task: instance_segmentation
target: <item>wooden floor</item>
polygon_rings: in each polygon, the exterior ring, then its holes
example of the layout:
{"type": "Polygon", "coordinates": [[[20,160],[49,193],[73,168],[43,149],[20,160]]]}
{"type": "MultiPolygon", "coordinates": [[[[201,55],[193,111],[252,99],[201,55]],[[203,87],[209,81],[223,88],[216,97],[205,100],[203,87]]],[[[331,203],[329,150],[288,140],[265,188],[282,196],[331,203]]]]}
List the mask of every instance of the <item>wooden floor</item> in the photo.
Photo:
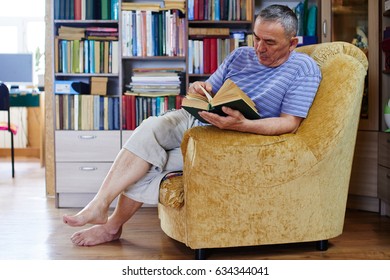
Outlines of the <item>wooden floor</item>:
{"type": "MultiPolygon", "coordinates": [[[[11,178],[11,165],[9,160],[1,159],[0,167],[0,260],[29,260],[33,259],[46,260],[50,259],[71,260],[89,259],[93,260],[104,259],[128,260],[181,259],[194,259],[194,252],[186,246],[167,237],[160,229],[156,208],[142,208],[131,221],[125,225],[122,237],[119,241],[94,247],[79,247],[72,245],[69,238],[75,229],[62,224],[61,218],[64,213],[75,213],[79,209],[56,209],[53,198],[46,197],[44,175],[45,170],[40,167],[39,161],[27,161],[17,160],[15,180],[11,178]]],[[[330,240],[329,249],[324,252],[316,251],[313,243],[294,244],[218,249],[212,250],[209,259],[275,259],[282,260],[299,259],[303,260],[316,259],[351,259],[356,260],[383,259],[390,260],[390,218],[382,217],[375,213],[347,210],[344,232],[341,236],[330,240]]]]}

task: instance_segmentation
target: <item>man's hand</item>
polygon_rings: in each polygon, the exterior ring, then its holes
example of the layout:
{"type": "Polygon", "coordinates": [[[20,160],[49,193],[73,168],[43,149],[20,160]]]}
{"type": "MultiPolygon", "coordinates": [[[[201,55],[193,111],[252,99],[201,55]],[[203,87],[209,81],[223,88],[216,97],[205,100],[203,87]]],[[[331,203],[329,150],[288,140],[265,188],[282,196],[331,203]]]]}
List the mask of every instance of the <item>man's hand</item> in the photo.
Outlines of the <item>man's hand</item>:
{"type": "Polygon", "coordinates": [[[264,135],[279,135],[287,133],[295,133],[299,127],[301,122],[303,118],[281,113],[280,117],[259,119],[257,120],[250,120],[245,118],[239,111],[226,107],[222,107],[223,112],[227,114],[227,117],[220,116],[216,114],[204,111],[200,112],[199,111],[199,115],[211,124],[221,129],[224,129],[252,133],[264,135]]]}
{"type": "Polygon", "coordinates": [[[244,123],[248,120],[238,111],[225,106],[223,106],[222,109],[225,114],[227,114],[227,116],[220,116],[217,114],[204,111],[199,112],[200,116],[211,124],[221,129],[235,130],[239,131],[243,131],[244,123]]]}
{"type": "Polygon", "coordinates": [[[211,83],[198,81],[193,83],[192,83],[188,90],[188,93],[196,93],[205,96],[205,95],[202,89],[200,88],[203,87],[207,92],[211,93],[212,91],[212,87],[211,83]]]}

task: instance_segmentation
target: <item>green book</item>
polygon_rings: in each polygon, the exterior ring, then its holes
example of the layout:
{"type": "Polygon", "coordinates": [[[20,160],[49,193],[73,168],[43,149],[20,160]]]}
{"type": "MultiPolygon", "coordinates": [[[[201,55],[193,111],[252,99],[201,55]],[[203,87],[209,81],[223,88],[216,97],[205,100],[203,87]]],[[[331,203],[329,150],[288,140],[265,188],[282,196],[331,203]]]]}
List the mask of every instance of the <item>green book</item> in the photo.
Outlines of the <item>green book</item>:
{"type": "Polygon", "coordinates": [[[110,4],[110,0],[101,0],[101,19],[103,20],[107,20],[111,19],[110,4]]]}
{"type": "Polygon", "coordinates": [[[202,122],[207,123],[199,114],[200,111],[206,111],[217,114],[221,116],[226,116],[222,109],[223,106],[229,107],[229,108],[240,111],[246,119],[260,119],[260,116],[256,108],[254,103],[232,80],[228,79],[225,82],[213,98],[204,89],[205,96],[198,94],[190,94],[188,93],[182,102],[182,108],[186,110],[196,118],[202,122]]]}

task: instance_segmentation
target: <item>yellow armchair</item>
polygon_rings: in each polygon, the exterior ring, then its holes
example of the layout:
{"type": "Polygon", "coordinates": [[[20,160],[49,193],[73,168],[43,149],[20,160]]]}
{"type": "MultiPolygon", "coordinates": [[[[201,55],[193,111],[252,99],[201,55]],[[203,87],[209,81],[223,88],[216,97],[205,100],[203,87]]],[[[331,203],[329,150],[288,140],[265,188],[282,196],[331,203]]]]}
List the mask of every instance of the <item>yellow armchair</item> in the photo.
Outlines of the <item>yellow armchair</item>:
{"type": "Polygon", "coordinates": [[[349,183],[365,78],[368,66],[367,58],[361,50],[351,44],[343,42],[333,42],[301,47],[296,50],[312,56],[321,68],[323,78],[316,97],[308,115],[296,133],[277,136],[266,136],[222,130],[214,127],[198,127],[188,130],[182,144],[182,150],[184,161],[183,176],[166,180],[161,184],[158,210],[162,229],[169,237],[184,243],[189,247],[196,250],[196,258],[200,259],[206,257],[203,249],[214,248],[317,241],[317,250],[327,250],[328,240],[341,234],[343,229],[349,183]]]}

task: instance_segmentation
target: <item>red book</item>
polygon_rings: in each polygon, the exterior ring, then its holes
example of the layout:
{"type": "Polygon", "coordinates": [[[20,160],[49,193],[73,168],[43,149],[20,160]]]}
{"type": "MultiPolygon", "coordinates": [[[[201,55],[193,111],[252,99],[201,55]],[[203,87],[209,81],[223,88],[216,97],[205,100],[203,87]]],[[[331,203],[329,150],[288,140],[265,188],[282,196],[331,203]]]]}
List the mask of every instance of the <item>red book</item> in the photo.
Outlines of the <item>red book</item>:
{"type": "Polygon", "coordinates": [[[217,46],[217,38],[210,38],[210,74],[214,73],[218,66],[217,57],[218,59],[217,46]]]}
{"type": "Polygon", "coordinates": [[[127,113],[128,113],[126,109],[127,109],[127,97],[128,96],[124,95],[122,97],[122,109],[123,107],[122,114],[122,128],[123,130],[127,130],[127,113]]]}
{"type": "Polygon", "coordinates": [[[74,19],[77,20],[81,20],[81,4],[82,0],[74,0],[74,19]]]}
{"type": "Polygon", "coordinates": [[[130,125],[129,129],[132,130],[134,130],[136,127],[136,96],[132,95],[130,97],[129,95],[130,102],[128,102],[129,107],[128,112],[129,115],[128,122],[130,125]]]}
{"type": "Polygon", "coordinates": [[[194,20],[199,20],[199,4],[200,0],[194,0],[194,20]]]}
{"type": "Polygon", "coordinates": [[[181,108],[182,100],[184,97],[183,95],[177,95],[176,98],[176,109],[180,109],[181,108]]]}
{"type": "Polygon", "coordinates": [[[199,14],[199,20],[204,20],[204,15],[205,9],[204,4],[204,0],[198,0],[198,2],[199,8],[198,6],[199,12],[198,12],[199,14]]]}
{"type": "Polygon", "coordinates": [[[204,74],[210,74],[210,45],[211,39],[209,38],[204,38],[203,41],[203,60],[204,74]]]}

